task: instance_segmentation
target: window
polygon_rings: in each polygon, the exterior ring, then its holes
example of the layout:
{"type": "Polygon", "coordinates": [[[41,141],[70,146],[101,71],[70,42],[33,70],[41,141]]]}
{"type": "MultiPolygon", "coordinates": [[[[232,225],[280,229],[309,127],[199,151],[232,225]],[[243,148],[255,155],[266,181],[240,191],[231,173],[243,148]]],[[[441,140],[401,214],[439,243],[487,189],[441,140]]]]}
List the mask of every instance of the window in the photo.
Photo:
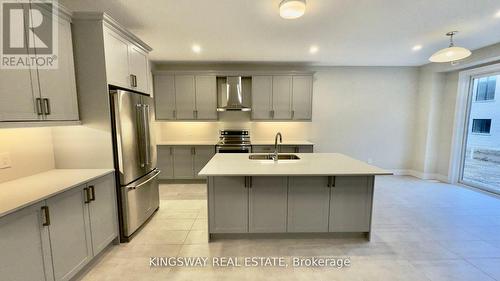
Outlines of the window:
{"type": "Polygon", "coordinates": [[[473,119],[472,130],[473,133],[488,134],[490,133],[491,125],[491,119],[473,119]]]}
{"type": "Polygon", "coordinates": [[[488,77],[484,77],[479,79],[477,84],[476,95],[476,101],[482,101],[493,100],[495,96],[496,82],[496,76],[490,76],[488,77]]]}

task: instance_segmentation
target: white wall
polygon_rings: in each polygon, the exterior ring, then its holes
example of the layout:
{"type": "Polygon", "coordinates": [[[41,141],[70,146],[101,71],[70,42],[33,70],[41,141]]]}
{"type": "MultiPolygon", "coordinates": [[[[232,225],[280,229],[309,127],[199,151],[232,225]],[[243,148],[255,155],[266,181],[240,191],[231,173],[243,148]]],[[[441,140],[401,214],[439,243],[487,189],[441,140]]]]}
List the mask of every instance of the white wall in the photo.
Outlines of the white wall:
{"type": "MultiPolygon", "coordinates": [[[[316,71],[313,94],[313,122],[251,122],[248,113],[224,113],[218,122],[158,122],[158,140],[217,140],[219,128],[250,128],[252,140],[273,139],[276,132],[280,131],[285,139],[292,140],[306,139],[315,142],[317,152],[341,152],[365,161],[371,160],[375,164],[388,169],[410,169],[412,165],[412,157],[415,115],[415,104],[417,97],[417,68],[411,67],[322,67],[311,69],[316,71]]],[[[168,69],[170,66],[157,66],[157,69],[168,69]]]]}
{"type": "Polygon", "coordinates": [[[14,129],[0,129],[0,153],[9,153],[11,160],[11,168],[0,169],[0,182],[3,182],[53,169],[55,165],[53,153],[52,137],[50,128],[18,128],[14,129]]]}

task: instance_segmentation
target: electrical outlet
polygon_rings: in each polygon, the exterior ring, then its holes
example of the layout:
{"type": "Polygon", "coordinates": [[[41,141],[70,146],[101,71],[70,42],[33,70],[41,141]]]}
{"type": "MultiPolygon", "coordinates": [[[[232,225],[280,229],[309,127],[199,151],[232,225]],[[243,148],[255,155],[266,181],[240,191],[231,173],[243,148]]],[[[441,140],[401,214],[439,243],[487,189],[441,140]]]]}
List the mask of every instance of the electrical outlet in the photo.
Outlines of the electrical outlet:
{"type": "Polygon", "coordinates": [[[3,152],[5,153],[0,153],[0,169],[4,169],[12,167],[11,166],[11,161],[10,154],[7,152],[3,152]]]}
{"type": "Polygon", "coordinates": [[[372,158],[368,158],[367,162],[368,164],[372,164],[373,162],[372,158]]]}

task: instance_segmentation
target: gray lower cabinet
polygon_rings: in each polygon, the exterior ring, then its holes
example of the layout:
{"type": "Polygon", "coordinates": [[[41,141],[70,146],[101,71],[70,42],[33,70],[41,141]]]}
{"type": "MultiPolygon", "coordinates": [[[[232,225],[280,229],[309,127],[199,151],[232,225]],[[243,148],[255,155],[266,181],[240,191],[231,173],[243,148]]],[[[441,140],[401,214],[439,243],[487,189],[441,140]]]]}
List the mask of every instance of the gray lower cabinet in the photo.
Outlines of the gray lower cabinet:
{"type": "MultiPolygon", "coordinates": [[[[279,152],[284,153],[313,153],[313,145],[280,145],[279,148],[279,152]]],[[[252,145],[252,153],[273,153],[274,151],[274,145],[252,145]]]]}
{"type": "Polygon", "coordinates": [[[9,280],[44,281],[53,280],[51,254],[48,228],[42,225],[41,217],[42,219],[41,208],[45,203],[38,203],[6,216],[0,219],[0,271],[2,280],[9,280]]]}
{"type": "Polygon", "coordinates": [[[330,189],[328,186],[328,177],[296,176],[289,178],[288,203],[288,232],[328,232],[329,210],[329,201],[330,189]]]}
{"type": "Polygon", "coordinates": [[[210,214],[209,225],[211,233],[244,233],[248,232],[248,198],[247,177],[209,177],[209,197],[210,205],[209,212],[210,214]]]}
{"type": "Polygon", "coordinates": [[[110,174],[108,175],[93,181],[88,184],[92,197],[92,201],[88,204],[89,208],[90,221],[92,244],[93,254],[96,255],[102,251],[109,243],[115,239],[118,235],[116,196],[114,174],[110,174]]]}
{"type": "Polygon", "coordinates": [[[39,203],[29,206],[7,216],[0,218],[0,264],[1,280],[57,280],[70,280],[95,256],[114,239],[118,236],[116,200],[114,175],[110,174],[93,181],[73,188],[39,203]]]}
{"type": "Polygon", "coordinates": [[[215,153],[215,147],[213,146],[195,146],[194,149],[194,173],[193,177],[199,179],[207,178],[203,176],[198,176],[198,174],[201,170],[210,160],[214,155],[215,153]]]}
{"type": "Polygon", "coordinates": [[[157,151],[157,163],[158,167],[161,172],[159,175],[159,179],[172,179],[174,178],[174,174],[173,149],[175,149],[171,146],[158,146],[157,151]]]}
{"type": "Polygon", "coordinates": [[[198,173],[215,154],[215,146],[208,145],[196,146],[187,146],[181,145],[177,146],[166,146],[162,145],[158,147],[158,167],[162,172],[160,175],[160,179],[202,179],[206,177],[198,176],[198,173]]]}
{"type": "Polygon", "coordinates": [[[373,177],[334,177],[330,195],[330,214],[329,231],[334,232],[368,232],[370,229],[371,211],[372,207],[373,181],[373,177]]]}
{"type": "Polygon", "coordinates": [[[287,228],[287,177],[251,177],[249,192],[249,232],[254,233],[261,233],[286,232],[287,228]]]}
{"type": "Polygon", "coordinates": [[[175,179],[193,179],[193,168],[194,170],[193,161],[193,157],[194,153],[193,151],[193,147],[187,146],[174,146],[173,149],[174,176],[175,179]]]}
{"type": "Polygon", "coordinates": [[[88,213],[88,199],[84,191],[85,186],[79,186],[47,200],[46,204],[49,210],[50,224],[49,229],[52,253],[52,258],[55,280],[68,280],[76,274],[92,257],[92,244],[90,234],[90,223],[88,213]]]}

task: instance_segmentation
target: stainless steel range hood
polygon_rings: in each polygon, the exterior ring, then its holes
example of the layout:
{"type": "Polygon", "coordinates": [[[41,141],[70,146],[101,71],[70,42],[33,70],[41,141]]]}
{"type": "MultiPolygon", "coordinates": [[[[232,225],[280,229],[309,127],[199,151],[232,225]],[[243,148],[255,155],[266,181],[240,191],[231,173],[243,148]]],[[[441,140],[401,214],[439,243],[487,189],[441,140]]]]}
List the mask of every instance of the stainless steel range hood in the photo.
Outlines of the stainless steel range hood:
{"type": "Polygon", "coordinates": [[[243,105],[242,82],[241,76],[231,76],[226,78],[226,83],[222,84],[222,95],[220,96],[219,105],[216,111],[251,111],[251,108],[247,107],[243,105]]]}

